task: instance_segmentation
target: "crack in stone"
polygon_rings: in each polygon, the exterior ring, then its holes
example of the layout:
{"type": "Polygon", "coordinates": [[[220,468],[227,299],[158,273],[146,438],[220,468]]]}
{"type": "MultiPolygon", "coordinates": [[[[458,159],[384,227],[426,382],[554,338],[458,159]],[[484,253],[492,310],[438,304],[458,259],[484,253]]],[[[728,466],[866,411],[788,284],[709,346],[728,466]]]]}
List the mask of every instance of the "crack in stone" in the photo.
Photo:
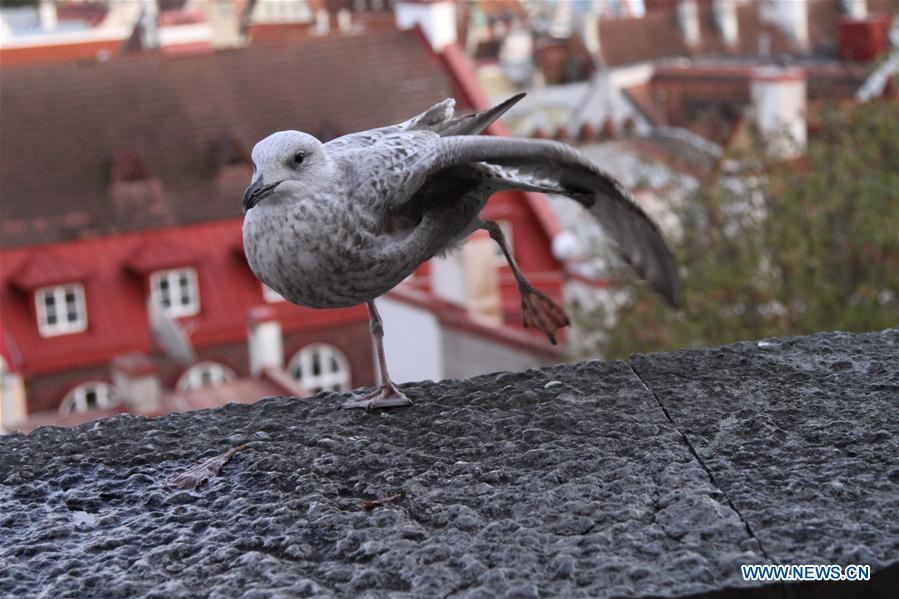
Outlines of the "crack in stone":
{"type": "Polygon", "coordinates": [[[769,555],[761,541],[756,535],[748,522],[729,496],[717,482],[713,473],[703,460],[687,436],[678,426],[654,390],[649,387],[646,382],[628,360],[627,365],[640,382],[643,387],[649,392],[656,401],[666,418],[671,424],[680,436],[690,451],[694,458],[710,479],[711,484],[719,491],[726,500],[728,505],[737,515],[740,519],[750,537],[754,539],[758,545],[760,550],[765,558],[774,562],[780,563],[769,555]]]}

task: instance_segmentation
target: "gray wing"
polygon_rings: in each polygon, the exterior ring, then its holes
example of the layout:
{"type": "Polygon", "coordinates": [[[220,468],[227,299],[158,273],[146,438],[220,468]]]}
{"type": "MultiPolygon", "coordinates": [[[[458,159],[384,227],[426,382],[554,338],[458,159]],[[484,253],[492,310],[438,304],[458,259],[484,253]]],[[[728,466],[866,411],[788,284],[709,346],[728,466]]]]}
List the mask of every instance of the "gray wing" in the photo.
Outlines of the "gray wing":
{"type": "Polygon", "coordinates": [[[407,131],[430,131],[441,136],[462,135],[472,135],[480,133],[527,94],[520,93],[494,107],[476,113],[454,116],[455,99],[448,98],[430,108],[426,111],[404,122],[371,130],[349,134],[330,141],[325,144],[327,151],[351,150],[371,146],[380,142],[387,136],[407,131]]]}
{"type": "Polygon", "coordinates": [[[443,137],[463,135],[475,135],[480,133],[527,95],[524,93],[520,93],[489,109],[444,120],[433,125],[429,129],[443,137]]]}
{"type": "Polygon", "coordinates": [[[421,182],[419,193],[395,196],[395,202],[429,195],[420,192],[432,184],[446,185],[446,176],[460,179],[479,179],[499,187],[559,194],[570,197],[584,205],[599,222],[612,240],[619,255],[645,280],[673,306],[680,307],[683,300],[681,282],[673,255],[657,227],[614,178],[600,170],[576,150],[559,142],[511,138],[453,136],[433,139],[413,169],[410,181],[421,182]]]}
{"type": "Polygon", "coordinates": [[[406,131],[427,129],[437,126],[441,123],[451,120],[454,112],[455,99],[448,98],[433,106],[426,111],[401,123],[345,135],[327,142],[324,146],[328,152],[359,149],[379,143],[387,136],[406,131]]]}

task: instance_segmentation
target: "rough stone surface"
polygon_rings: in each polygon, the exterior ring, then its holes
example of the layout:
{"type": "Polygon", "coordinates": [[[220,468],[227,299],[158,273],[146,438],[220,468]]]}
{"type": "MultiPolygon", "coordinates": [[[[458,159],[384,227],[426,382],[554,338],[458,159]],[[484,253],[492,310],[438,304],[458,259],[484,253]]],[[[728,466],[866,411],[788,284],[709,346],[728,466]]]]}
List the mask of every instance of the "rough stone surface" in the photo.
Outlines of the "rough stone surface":
{"type": "Polygon", "coordinates": [[[716,349],[637,356],[630,363],[686,437],[719,488],[725,493],[759,542],[766,556],[778,564],[870,564],[875,571],[884,571],[892,564],[893,597],[899,594],[899,366],[899,329],[864,335],[838,333],[741,343],[716,349]]]}
{"type": "Polygon", "coordinates": [[[630,362],[594,362],[459,381],[405,385],[403,390],[418,402],[413,408],[372,414],[334,409],[347,397],[328,393],[310,399],[272,398],[253,404],[155,418],[123,416],[70,429],[45,428],[0,438],[0,596],[188,597],[355,596],[461,597],[612,596],[809,596],[821,594],[821,586],[756,587],[740,579],[740,563],[871,563],[877,575],[872,585],[830,585],[824,592],[887,597],[899,565],[899,330],[867,335],[836,334],[637,357],[630,362]],[[166,481],[197,463],[244,444],[217,476],[195,490],[171,489],[166,481]]]}

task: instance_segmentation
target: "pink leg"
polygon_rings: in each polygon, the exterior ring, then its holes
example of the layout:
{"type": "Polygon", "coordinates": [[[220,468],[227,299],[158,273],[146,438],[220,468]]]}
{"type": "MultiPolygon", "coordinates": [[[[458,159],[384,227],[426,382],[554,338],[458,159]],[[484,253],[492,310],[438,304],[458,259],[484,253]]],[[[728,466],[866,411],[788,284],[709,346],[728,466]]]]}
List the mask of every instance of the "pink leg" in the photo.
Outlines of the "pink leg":
{"type": "Polygon", "coordinates": [[[525,279],[513,257],[501,229],[495,222],[486,221],[481,223],[480,228],[487,230],[493,240],[499,245],[511,268],[516,279],[521,297],[521,302],[523,314],[523,325],[536,328],[547,336],[551,343],[556,344],[555,331],[570,324],[570,320],[564,310],[545,294],[535,288],[525,279]]]}
{"type": "Polygon", "coordinates": [[[369,410],[380,408],[410,406],[413,402],[397,388],[390,378],[386,366],[386,361],[383,346],[383,324],[373,300],[366,303],[369,311],[371,329],[375,342],[379,369],[382,384],[378,390],[362,397],[342,404],[341,408],[345,409],[358,408],[369,410]]]}

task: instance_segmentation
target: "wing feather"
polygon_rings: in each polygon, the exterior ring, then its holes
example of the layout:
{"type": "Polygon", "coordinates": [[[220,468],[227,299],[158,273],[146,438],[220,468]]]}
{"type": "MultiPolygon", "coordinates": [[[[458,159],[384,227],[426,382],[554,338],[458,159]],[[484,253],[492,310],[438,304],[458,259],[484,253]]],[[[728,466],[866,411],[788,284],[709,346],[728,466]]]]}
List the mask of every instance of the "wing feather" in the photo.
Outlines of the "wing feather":
{"type": "Polygon", "coordinates": [[[655,224],[614,178],[599,169],[575,149],[559,142],[511,138],[452,136],[434,140],[418,167],[426,173],[426,180],[449,168],[475,163],[479,168],[464,171],[499,183],[502,187],[566,195],[584,205],[599,222],[610,237],[619,255],[645,280],[673,306],[680,307],[683,301],[682,286],[674,257],[655,224]]]}
{"type": "Polygon", "coordinates": [[[386,136],[406,131],[431,131],[441,136],[472,135],[479,134],[527,94],[519,93],[496,106],[482,111],[458,116],[454,116],[455,99],[448,98],[436,104],[424,112],[401,123],[356,133],[345,135],[324,144],[328,151],[357,149],[378,143],[386,136]]]}

